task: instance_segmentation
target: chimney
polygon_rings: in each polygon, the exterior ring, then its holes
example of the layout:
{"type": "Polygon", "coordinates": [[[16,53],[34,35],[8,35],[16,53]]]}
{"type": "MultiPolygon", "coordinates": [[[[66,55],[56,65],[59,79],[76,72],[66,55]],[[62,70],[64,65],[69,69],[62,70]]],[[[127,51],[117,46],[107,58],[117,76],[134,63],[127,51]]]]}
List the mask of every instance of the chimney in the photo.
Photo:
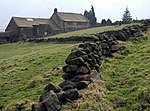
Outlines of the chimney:
{"type": "Polygon", "coordinates": [[[54,13],[57,13],[57,8],[55,8],[54,11],[54,13]]]}

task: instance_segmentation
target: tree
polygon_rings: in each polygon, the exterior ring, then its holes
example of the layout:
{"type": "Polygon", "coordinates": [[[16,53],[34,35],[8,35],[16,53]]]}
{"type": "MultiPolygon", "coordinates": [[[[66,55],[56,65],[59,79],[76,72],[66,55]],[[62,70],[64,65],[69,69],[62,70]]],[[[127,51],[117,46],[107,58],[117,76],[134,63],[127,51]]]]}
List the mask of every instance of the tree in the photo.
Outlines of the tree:
{"type": "Polygon", "coordinates": [[[127,6],[126,8],[122,18],[123,23],[130,23],[132,21],[132,17],[130,12],[127,6]]]}
{"type": "Polygon", "coordinates": [[[104,19],[102,19],[101,24],[104,25],[112,25],[112,21],[109,19],[107,19],[107,21],[104,19]]]}
{"type": "Polygon", "coordinates": [[[107,19],[106,24],[108,25],[112,25],[112,21],[109,19],[107,19]]]}
{"type": "Polygon", "coordinates": [[[106,25],[107,21],[104,19],[102,19],[101,23],[102,25],[106,25]]]}
{"type": "Polygon", "coordinates": [[[93,27],[96,25],[97,21],[96,16],[95,18],[95,13],[94,8],[95,7],[91,6],[91,10],[88,12],[86,9],[84,12],[84,16],[88,18],[90,20],[92,28],[93,27]]]}

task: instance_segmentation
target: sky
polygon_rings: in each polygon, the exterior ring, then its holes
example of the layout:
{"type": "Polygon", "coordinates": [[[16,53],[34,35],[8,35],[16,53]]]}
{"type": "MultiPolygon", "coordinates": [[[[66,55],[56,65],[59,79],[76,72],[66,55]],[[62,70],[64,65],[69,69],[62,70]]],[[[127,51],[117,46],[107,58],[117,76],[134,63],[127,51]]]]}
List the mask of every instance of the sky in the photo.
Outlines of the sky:
{"type": "Polygon", "coordinates": [[[102,19],[111,19],[113,22],[121,19],[127,5],[133,19],[149,19],[150,17],[150,0],[0,0],[0,31],[4,31],[10,20],[13,16],[20,17],[46,18],[50,18],[53,13],[55,7],[56,8],[58,9],[58,12],[66,12],[81,13],[83,14],[85,10],[90,10],[92,5],[94,6],[95,12],[97,19],[98,22],[101,22],[102,19]]]}

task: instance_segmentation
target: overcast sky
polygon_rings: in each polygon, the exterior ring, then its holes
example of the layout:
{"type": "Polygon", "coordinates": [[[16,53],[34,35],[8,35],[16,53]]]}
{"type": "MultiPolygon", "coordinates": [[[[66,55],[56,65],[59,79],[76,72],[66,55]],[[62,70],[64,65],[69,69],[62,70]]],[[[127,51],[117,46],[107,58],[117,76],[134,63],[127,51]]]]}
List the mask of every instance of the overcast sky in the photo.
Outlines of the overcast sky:
{"type": "Polygon", "coordinates": [[[110,18],[112,21],[121,20],[121,18],[123,14],[126,7],[127,5],[129,9],[134,20],[137,16],[138,19],[145,19],[150,18],[150,0],[0,0],[0,31],[4,30],[8,24],[12,16],[23,17],[31,17],[46,18],[50,18],[53,12],[54,8],[56,8],[61,12],[65,12],[84,13],[84,10],[90,10],[92,4],[94,6],[96,15],[98,22],[102,22],[100,21],[105,18],[106,19],[110,18]]]}

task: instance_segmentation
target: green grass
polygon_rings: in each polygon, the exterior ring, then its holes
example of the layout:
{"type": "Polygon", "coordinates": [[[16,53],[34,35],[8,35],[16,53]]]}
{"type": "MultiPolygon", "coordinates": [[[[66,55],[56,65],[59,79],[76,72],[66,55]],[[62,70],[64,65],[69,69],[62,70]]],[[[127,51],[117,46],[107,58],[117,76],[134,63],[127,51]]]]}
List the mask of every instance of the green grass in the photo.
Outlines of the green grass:
{"type": "Polygon", "coordinates": [[[82,92],[83,96],[81,99],[63,106],[63,111],[116,111],[150,111],[150,35],[148,32],[141,40],[137,41],[128,41],[124,43],[125,47],[125,49],[121,50],[118,52],[114,54],[113,53],[114,57],[110,58],[106,58],[105,62],[101,69],[102,80],[101,81],[97,81],[89,86],[89,90],[86,91],[86,90],[82,92]],[[147,39],[148,36],[148,41],[147,39]]]}
{"type": "Polygon", "coordinates": [[[58,84],[62,81],[63,81],[61,77],[62,73],[61,68],[65,63],[65,59],[68,54],[73,47],[76,47],[77,44],[56,44],[58,43],[52,44],[31,44],[25,43],[27,44],[20,44],[16,43],[14,44],[8,44],[0,45],[0,52],[1,50],[0,59],[0,106],[5,106],[12,103],[17,103],[17,101],[24,100],[30,100],[34,102],[36,102],[41,94],[43,90],[44,86],[51,82],[57,85],[58,84]],[[57,66],[61,69],[57,71],[51,71],[55,66],[57,66]],[[51,74],[50,78],[44,78],[43,76],[49,74],[51,74]]]}
{"type": "MultiPolygon", "coordinates": [[[[82,90],[83,98],[73,102],[74,103],[69,103],[62,107],[62,111],[102,111],[107,111],[111,110],[122,111],[134,111],[139,110],[148,109],[149,105],[150,95],[150,68],[150,55],[149,57],[150,49],[150,34],[147,33],[148,40],[143,39],[139,41],[131,42],[129,41],[124,43],[126,47],[125,49],[115,53],[113,58],[107,58],[101,70],[101,74],[103,78],[101,81],[96,81],[89,86],[89,90],[82,90]]],[[[33,44],[27,43],[23,44],[16,43],[12,44],[6,44],[0,45],[0,110],[2,106],[4,111],[14,111],[17,106],[18,102],[20,103],[26,104],[27,109],[30,110],[32,102],[37,102],[42,92],[44,87],[50,82],[56,85],[63,81],[61,77],[62,73],[61,67],[65,65],[65,59],[68,55],[71,50],[79,44],[75,43],[49,43],[33,44]],[[61,69],[57,71],[52,71],[52,70],[56,65],[61,69]],[[44,76],[48,75],[52,75],[48,78],[44,78],[44,76]]],[[[88,29],[83,31],[90,33],[92,33],[87,31],[93,29],[88,29]]],[[[108,30],[108,27],[105,28],[108,30]]]]}
{"type": "Polygon", "coordinates": [[[139,23],[134,23],[132,24],[127,24],[119,26],[106,26],[93,28],[85,29],[71,32],[59,34],[53,36],[47,37],[45,38],[57,38],[55,37],[59,38],[64,37],[77,36],[88,35],[97,33],[105,31],[113,30],[117,30],[121,29],[126,26],[129,26],[134,24],[137,25],[138,24],[139,26],[139,23]]]}
{"type": "Polygon", "coordinates": [[[147,37],[148,35],[148,40],[143,40],[132,42],[129,41],[125,43],[126,48],[114,54],[114,57],[112,58],[107,59],[102,71],[102,74],[106,82],[106,86],[108,91],[107,98],[113,105],[114,110],[119,111],[144,111],[142,110],[149,111],[150,109],[150,34],[146,34],[147,37]]]}

